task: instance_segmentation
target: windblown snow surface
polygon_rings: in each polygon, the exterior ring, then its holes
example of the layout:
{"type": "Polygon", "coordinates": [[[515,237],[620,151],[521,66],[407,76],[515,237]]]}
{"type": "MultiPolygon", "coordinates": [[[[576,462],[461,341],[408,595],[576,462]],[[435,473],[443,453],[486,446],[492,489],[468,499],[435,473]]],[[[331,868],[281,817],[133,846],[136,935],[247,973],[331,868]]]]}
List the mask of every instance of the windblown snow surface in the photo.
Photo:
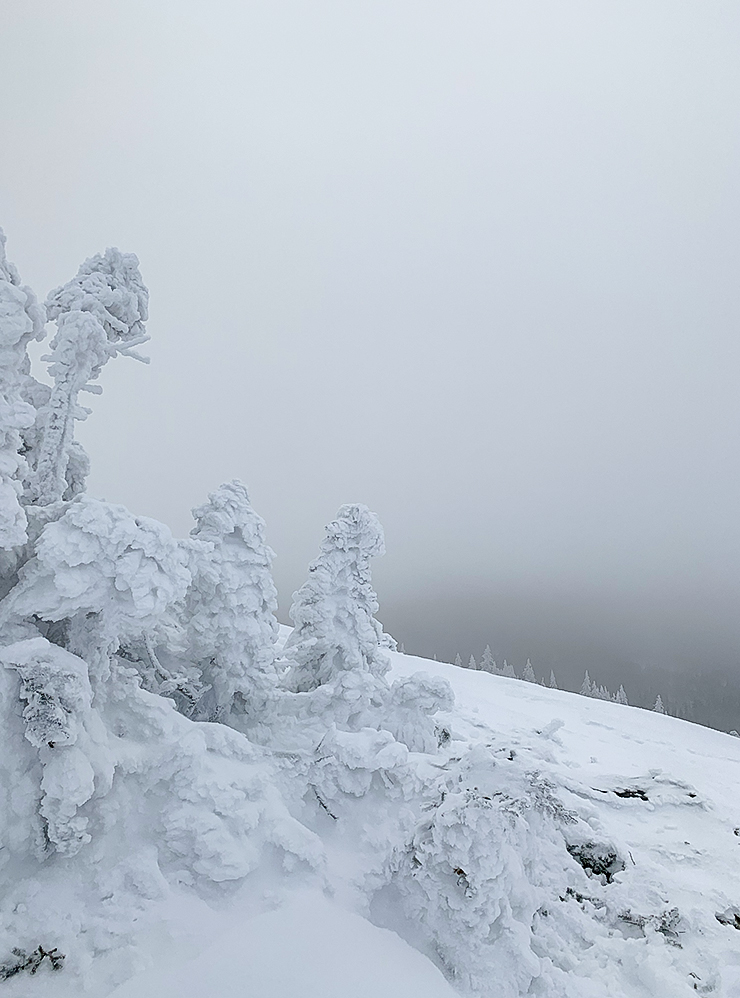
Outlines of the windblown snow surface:
{"type": "MultiPolygon", "coordinates": [[[[26,885],[26,902],[18,902],[18,920],[42,896],[50,912],[41,943],[57,945],[68,953],[63,973],[46,968],[0,982],[0,996],[54,998],[83,994],[124,998],[446,998],[471,992],[513,998],[519,994],[611,998],[690,995],[740,996],[740,740],[679,719],[391,652],[395,679],[423,671],[450,681],[456,706],[440,718],[450,737],[439,753],[414,758],[429,787],[437,769],[440,789],[415,815],[390,807],[371,789],[364,797],[343,802],[339,794],[328,808],[311,801],[298,816],[308,837],[301,842],[298,821],[282,857],[268,849],[243,864],[247,875],[205,887],[170,859],[158,862],[157,812],[168,780],[187,779],[198,739],[208,742],[207,772],[197,771],[196,798],[208,782],[215,806],[239,820],[239,806],[255,799],[270,821],[286,820],[269,794],[267,765],[233,747],[243,737],[218,725],[188,722],[160,698],[163,717],[179,731],[181,757],[156,760],[162,771],[116,802],[122,813],[109,815],[108,843],[71,856],[63,878],[51,870],[26,885]],[[415,821],[413,856],[398,860],[395,877],[380,872],[390,843],[406,841],[415,821]],[[560,831],[539,834],[536,820],[518,821],[534,811],[534,799],[560,831]],[[468,828],[489,821],[492,837],[468,835],[468,828]],[[522,804],[516,787],[530,787],[530,804],[522,804]],[[512,835],[498,833],[510,812],[512,835]],[[454,819],[464,802],[467,821],[454,819]],[[249,781],[237,771],[251,766],[249,781]],[[454,963],[470,973],[451,973],[454,963]]],[[[183,856],[194,847],[187,835],[201,835],[201,867],[208,870],[211,828],[190,829],[184,804],[179,831],[183,856]]],[[[131,763],[131,773],[147,771],[142,758],[131,763]]]]}

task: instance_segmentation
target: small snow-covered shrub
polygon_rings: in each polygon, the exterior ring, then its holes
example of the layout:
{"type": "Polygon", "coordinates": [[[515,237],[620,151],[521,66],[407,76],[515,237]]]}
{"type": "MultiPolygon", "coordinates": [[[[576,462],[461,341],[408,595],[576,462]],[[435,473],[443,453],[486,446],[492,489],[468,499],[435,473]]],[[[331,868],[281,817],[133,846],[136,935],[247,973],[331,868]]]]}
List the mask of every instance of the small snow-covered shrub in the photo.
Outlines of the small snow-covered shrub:
{"type": "Polygon", "coordinates": [[[449,977],[464,989],[489,996],[525,994],[550,965],[541,959],[543,948],[537,937],[537,915],[547,907],[567,873],[568,858],[563,830],[577,821],[576,815],[561,804],[551,783],[536,772],[529,773],[497,763],[492,752],[481,746],[467,752],[457,767],[449,766],[409,840],[389,858],[387,881],[393,884],[407,918],[432,946],[449,977]]]}
{"type": "MultiPolygon", "coordinates": [[[[90,840],[87,817],[79,812],[96,791],[109,788],[112,778],[112,768],[105,730],[98,714],[92,707],[92,694],[85,662],[41,637],[37,637],[7,646],[0,651],[0,664],[16,672],[18,679],[17,697],[25,704],[22,712],[25,738],[36,750],[41,769],[39,776],[39,815],[43,822],[43,836],[45,847],[71,856],[90,840]]],[[[6,686],[2,712],[12,711],[14,698],[6,686]]],[[[25,816],[25,835],[33,836],[36,824],[35,817],[25,816]]]]}
{"type": "Polygon", "coordinates": [[[413,751],[428,753],[436,752],[439,742],[439,735],[434,716],[438,711],[449,711],[455,702],[450,685],[446,680],[420,672],[396,681],[391,685],[384,707],[382,722],[384,728],[392,733],[397,740],[413,751]]]}
{"type": "Polygon", "coordinates": [[[46,959],[52,971],[58,971],[62,969],[66,956],[55,947],[47,950],[40,945],[30,953],[20,948],[14,948],[11,957],[0,964],[0,981],[9,979],[22,972],[27,972],[32,976],[36,974],[46,959]]]}
{"type": "Polygon", "coordinates": [[[569,853],[589,875],[602,879],[604,883],[611,883],[615,874],[621,872],[625,867],[624,861],[620,858],[616,849],[611,845],[595,842],[588,838],[584,840],[571,841],[567,847],[569,853]]]}

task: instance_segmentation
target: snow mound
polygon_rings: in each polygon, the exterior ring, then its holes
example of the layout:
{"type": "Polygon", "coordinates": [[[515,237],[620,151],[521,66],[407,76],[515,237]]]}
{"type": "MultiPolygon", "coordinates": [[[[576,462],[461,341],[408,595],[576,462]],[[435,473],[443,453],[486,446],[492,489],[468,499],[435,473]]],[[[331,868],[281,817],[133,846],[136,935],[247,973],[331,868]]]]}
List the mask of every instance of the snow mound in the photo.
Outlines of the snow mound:
{"type": "Polygon", "coordinates": [[[161,968],[137,977],[113,992],[111,998],[256,998],[349,998],[454,998],[455,993],[439,971],[427,960],[391,931],[377,928],[358,915],[342,909],[318,892],[302,891],[278,908],[231,928],[196,957],[183,960],[178,966],[161,968]]]}

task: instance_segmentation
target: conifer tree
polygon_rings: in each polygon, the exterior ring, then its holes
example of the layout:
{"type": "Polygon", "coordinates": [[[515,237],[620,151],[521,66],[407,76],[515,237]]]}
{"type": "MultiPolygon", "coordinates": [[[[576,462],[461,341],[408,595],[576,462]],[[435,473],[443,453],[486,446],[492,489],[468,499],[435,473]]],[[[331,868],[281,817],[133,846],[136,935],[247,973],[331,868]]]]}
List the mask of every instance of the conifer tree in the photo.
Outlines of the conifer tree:
{"type": "Polygon", "coordinates": [[[473,670],[477,670],[478,666],[475,657],[471,654],[468,664],[468,669],[473,670]]]}
{"type": "Polygon", "coordinates": [[[593,695],[594,684],[591,682],[588,670],[586,670],[583,682],[579,692],[583,696],[592,697],[593,695]]]}
{"type": "Polygon", "coordinates": [[[461,657],[459,653],[457,653],[455,657],[454,664],[456,667],[461,668],[463,667],[463,663],[461,657]]]}
{"type": "Polygon", "coordinates": [[[487,644],[483,653],[480,664],[480,670],[491,673],[495,672],[495,664],[491,650],[489,645],[487,644]]]}
{"type": "Polygon", "coordinates": [[[551,670],[549,682],[549,688],[554,689],[559,689],[556,679],[555,675],[553,670],[551,670]]]}
{"type": "Polygon", "coordinates": [[[528,658],[526,662],[522,678],[526,682],[533,683],[537,682],[533,667],[529,658],[528,658]]]}
{"type": "Polygon", "coordinates": [[[514,669],[507,661],[508,660],[504,659],[502,674],[505,677],[514,679],[518,678],[514,669]]]}
{"type": "Polygon", "coordinates": [[[665,709],[661,696],[658,694],[652,709],[654,711],[661,714],[666,714],[667,712],[665,709]]]}
{"type": "Polygon", "coordinates": [[[615,696],[615,702],[624,705],[629,705],[628,699],[625,692],[623,685],[620,684],[620,686],[615,696]]]}
{"type": "Polygon", "coordinates": [[[354,671],[383,676],[390,667],[388,655],[381,646],[382,627],[374,617],[379,605],[371,583],[370,560],[385,553],[383,531],[377,516],[361,503],[341,506],[335,520],[328,524],[320,555],[309,567],[309,578],[295,594],[290,614],[295,626],[285,646],[284,656],[292,664],[286,681],[294,692],[309,691],[329,682],[343,672],[354,671]]]}

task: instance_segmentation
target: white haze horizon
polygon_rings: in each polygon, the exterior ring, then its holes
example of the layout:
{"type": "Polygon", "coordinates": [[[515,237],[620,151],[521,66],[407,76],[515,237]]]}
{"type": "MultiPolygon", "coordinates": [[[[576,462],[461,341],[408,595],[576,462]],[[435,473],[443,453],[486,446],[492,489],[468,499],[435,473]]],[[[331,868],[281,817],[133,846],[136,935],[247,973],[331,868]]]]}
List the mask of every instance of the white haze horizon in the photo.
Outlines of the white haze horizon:
{"type": "Polygon", "coordinates": [[[486,642],[508,656],[619,679],[627,665],[664,675],[702,673],[740,691],[738,410],[740,215],[740,10],[732,3],[442,3],[159,2],[12,2],[0,33],[1,126],[0,215],[10,257],[40,296],[72,276],[82,260],[112,244],[138,255],[151,298],[149,368],[120,359],[105,370],[91,418],[77,431],[93,460],[89,491],[166,522],[179,536],[191,529],[190,510],[223,481],[241,478],[266,523],[284,612],[340,503],[360,501],[378,512],[389,551],[374,570],[384,624],[411,650],[430,655],[479,654],[486,642]]]}

